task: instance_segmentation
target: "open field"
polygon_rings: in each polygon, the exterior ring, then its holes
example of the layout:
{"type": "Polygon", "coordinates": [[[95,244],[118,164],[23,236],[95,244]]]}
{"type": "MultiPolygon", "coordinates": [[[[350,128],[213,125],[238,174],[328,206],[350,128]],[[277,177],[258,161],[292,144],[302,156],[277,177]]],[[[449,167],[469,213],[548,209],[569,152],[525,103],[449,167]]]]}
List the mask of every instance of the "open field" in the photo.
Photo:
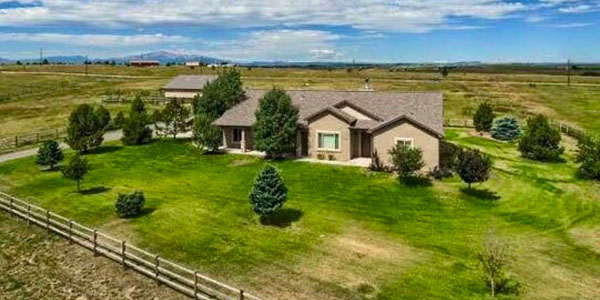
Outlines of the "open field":
{"type": "MultiPolygon", "coordinates": [[[[290,198],[277,226],[263,226],[251,211],[247,197],[254,177],[264,163],[260,158],[235,155],[202,155],[187,142],[166,140],[139,147],[125,147],[112,143],[87,156],[92,168],[82,187],[87,190],[81,194],[74,192],[76,185],[56,172],[40,171],[31,158],[0,164],[0,189],[30,200],[61,214],[133,242],[165,257],[179,261],[220,279],[273,299],[486,299],[486,291],[476,257],[483,235],[492,228],[512,246],[510,272],[523,286],[522,299],[597,299],[600,295],[600,245],[596,236],[600,227],[599,202],[600,184],[574,179],[575,166],[571,162],[571,149],[566,163],[544,164],[521,159],[513,144],[492,141],[463,130],[447,130],[447,139],[460,144],[481,149],[493,157],[495,165],[491,179],[470,192],[455,178],[422,187],[403,186],[388,174],[371,174],[361,169],[285,161],[276,163],[289,189],[290,198]],[[118,193],[142,189],[147,195],[147,214],[133,220],[120,220],[115,215],[113,205],[118,193]]],[[[573,148],[573,141],[567,141],[569,149],[573,148]]]]}
{"type": "MultiPolygon", "coordinates": [[[[445,96],[445,117],[452,119],[470,118],[477,105],[485,100],[494,104],[499,114],[513,114],[523,118],[532,113],[543,113],[552,118],[595,132],[600,131],[600,77],[572,76],[572,86],[566,87],[566,76],[542,74],[471,73],[453,72],[444,80],[439,73],[423,72],[391,72],[387,69],[368,69],[350,72],[339,70],[240,68],[245,86],[249,88],[269,88],[279,86],[288,89],[323,89],[356,90],[364,87],[364,78],[371,78],[373,87],[377,90],[410,91],[442,90],[445,96]]],[[[100,103],[100,95],[117,92],[134,93],[145,91],[155,92],[177,74],[213,74],[217,72],[206,68],[191,69],[182,67],[139,68],[101,66],[89,66],[89,73],[99,75],[84,76],[84,66],[2,66],[0,76],[0,131],[0,138],[42,130],[65,127],[68,114],[79,103],[100,103]],[[111,77],[105,75],[116,75],[125,77],[111,77]],[[34,72],[62,72],[58,73],[38,73],[34,72]]],[[[108,108],[114,113],[127,109],[126,105],[112,104],[108,108]]]]}

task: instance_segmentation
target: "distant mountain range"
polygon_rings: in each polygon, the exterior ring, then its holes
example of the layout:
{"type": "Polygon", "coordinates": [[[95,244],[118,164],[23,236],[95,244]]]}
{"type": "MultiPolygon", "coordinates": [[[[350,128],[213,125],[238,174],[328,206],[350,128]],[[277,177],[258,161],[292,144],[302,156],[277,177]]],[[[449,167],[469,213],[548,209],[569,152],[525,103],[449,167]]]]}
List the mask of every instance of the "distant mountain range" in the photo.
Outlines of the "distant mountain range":
{"type": "MultiPolygon", "coordinates": [[[[161,64],[172,63],[183,63],[187,61],[199,61],[208,64],[217,64],[229,61],[221,59],[207,56],[184,54],[166,51],[160,51],[156,52],[153,52],[136,55],[122,57],[102,58],[88,58],[92,62],[114,61],[118,63],[125,63],[131,60],[158,60],[161,64]]],[[[86,61],[86,57],[81,55],[75,55],[73,56],[51,56],[45,57],[49,62],[54,63],[82,64],[86,61]]],[[[0,63],[12,63],[19,61],[25,63],[40,62],[39,58],[10,59],[0,58],[0,63]]]]}

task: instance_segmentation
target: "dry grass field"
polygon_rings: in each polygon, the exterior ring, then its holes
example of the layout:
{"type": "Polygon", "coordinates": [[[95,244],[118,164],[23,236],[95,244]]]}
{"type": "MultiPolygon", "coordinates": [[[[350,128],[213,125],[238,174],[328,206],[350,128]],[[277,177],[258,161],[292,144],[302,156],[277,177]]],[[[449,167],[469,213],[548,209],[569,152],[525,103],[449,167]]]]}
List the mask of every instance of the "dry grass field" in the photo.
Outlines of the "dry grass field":
{"type": "MultiPolygon", "coordinates": [[[[476,106],[483,101],[491,101],[499,114],[513,114],[522,118],[532,113],[543,113],[554,119],[563,121],[588,130],[600,130],[600,77],[573,76],[570,87],[566,87],[566,76],[545,74],[475,73],[452,72],[445,80],[439,73],[429,72],[399,71],[391,72],[387,69],[372,69],[354,70],[338,69],[332,70],[302,69],[240,68],[245,86],[249,88],[269,88],[277,86],[289,89],[320,89],[357,90],[363,87],[365,78],[370,78],[374,89],[384,91],[424,91],[441,90],[446,98],[445,118],[458,119],[470,118],[476,106]]],[[[206,68],[191,69],[183,67],[135,68],[119,66],[90,66],[86,77],[84,66],[1,66],[0,71],[0,124],[0,138],[40,130],[64,127],[69,113],[79,103],[100,103],[100,95],[119,92],[136,94],[145,91],[155,93],[173,77],[179,74],[214,74],[219,71],[206,68]]],[[[112,112],[127,109],[122,105],[107,105],[112,112]]]]}

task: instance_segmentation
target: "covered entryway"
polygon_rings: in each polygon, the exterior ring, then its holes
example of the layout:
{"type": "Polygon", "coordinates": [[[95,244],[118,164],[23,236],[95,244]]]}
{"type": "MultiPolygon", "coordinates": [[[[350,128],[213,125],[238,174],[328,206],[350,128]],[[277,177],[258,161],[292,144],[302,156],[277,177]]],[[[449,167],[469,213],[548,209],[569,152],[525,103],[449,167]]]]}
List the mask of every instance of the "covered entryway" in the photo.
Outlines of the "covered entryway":
{"type": "Polygon", "coordinates": [[[351,133],[351,159],[358,158],[371,158],[372,140],[372,135],[363,130],[353,130],[351,133]]]}

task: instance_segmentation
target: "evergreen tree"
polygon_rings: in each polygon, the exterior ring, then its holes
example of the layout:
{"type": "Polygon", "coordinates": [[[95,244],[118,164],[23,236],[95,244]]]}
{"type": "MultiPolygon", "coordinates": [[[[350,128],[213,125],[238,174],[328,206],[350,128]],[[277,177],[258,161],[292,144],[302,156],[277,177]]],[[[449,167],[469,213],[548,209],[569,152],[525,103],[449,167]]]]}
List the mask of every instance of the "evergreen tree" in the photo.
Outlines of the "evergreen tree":
{"type": "Polygon", "coordinates": [[[585,136],[579,140],[578,145],[578,150],[576,158],[576,162],[580,164],[578,171],[578,173],[581,177],[591,179],[600,180],[600,139],[596,137],[585,136]]]}
{"type": "Polygon", "coordinates": [[[124,120],[122,129],[123,135],[121,139],[124,144],[129,145],[136,145],[149,143],[152,138],[152,129],[146,126],[149,118],[146,112],[144,102],[138,97],[132,102],[128,118],[124,120]]]}
{"type": "Polygon", "coordinates": [[[142,191],[136,191],[131,194],[124,194],[120,193],[115,204],[115,207],[117,215],[122,218],[130,218],[138,216],[142,213],[145,202],[145,197],[142,191]]]}
{"type": "Polygon", "coordinates": [[[189,131],[192,123],[187,121],[190,116],[190,109],[182,104],[181,101],[173,100],[168,102],[165,108],[160,112],[159,117],[159,121],[155,125],[156,129],[164,135],[173,135],[174,138],[176,138],[177,134],[189,131]]]}
{"type": "Polygon", "coordinates": [[[551,127],[547,118],[542,115],[538,115],[529,119],[528,119],[525,131],[519,142],[519,146],[518,147],[523,157],[536,160],[545,161],[554,161],[559,159],[561,154],[564,152],[564,148],[560,146],[561,136],[559,131],[551,127]]]}
{"type": "Polygon", "coordinates": [[[462,151],[459,155],[459,159],[457,169],[458,169],[458,173],[462,180],[468,184],[469,189],[471,188],[471,184],[473,183],[486,181],[489,177],[489,174],[491,166],[491,161],[489,157],[478,150],[469,150],[471,149],[462,151]]]}
{"type": "Polygon", "coordinates": [[[262,217],[269,217],[276,211],[283,207],[284,204],[287,199],[287,189],[277,169],[271,165],[266,165],[255,179],[252,191],[249,196],[251,205],[254,212],[262,217]]]}
{"type": "Polygon", "coordinates": [[[485,102],[480,104],[473,118],[474,123],[475,127],[478,132],[489,132],[492,127],[492,124],[494,119],[493,108],[489,103],[485,102]]]}
{"type": "Polygon", "coordinates": [[[289,151],[293,150],[295,142],[297,121],[298,121],[298,108],[292,105],[291,99],[284,90],[275,88],[268,92],[260,99],[259,108],[255,113],[256,119],[254,126],[254,141],[256,149],[260,151],[264,151],[268,157],[275,158],[289,151]]]}
{"type": "Polygon", "coordinates": [[[411,177],[414,177],[417,171],[421,170],[425,166],[424,162],[422,158],[422,150],[418,148],[414,147],[408,147],[400,144],[396,144],[394,148],[390,149],[389,153],[394,170],[397,172],[400,180],[405,180],[411,177]]]}
{"type": "Polygon", "coordinates": [[[517,122],[516,118],[512,117],[506,117],[500,118],[495,120],[491,132],[491,136],[496,139],[504,141],[511,141],[517,139],[521,133],[519,125],[517,122]]]}
{"type": "Polygon", "coordinates": [[[193,138],[199,148],[205,150],[209,152],[217,152],[220,145],[222,141],[222,132],[220,128],[211,123],[215,121],[206,114],[202,113],[198,113],[195,117],[194,124],[194,133],[193,138]]]}
{"type": "Polygon", "coordinates": [[[64,177],[70,179],[77,181],[77,191],[80,192],[80,183],[88,172],[89,166],[87,159],[80,156],[80,154],[75,154],[70,160],[68,164],[61,169],[64,177]]]}
{"type": "Polygon", "coordinates": [[[120,128],[124,125],[125,119],[125,117],[123,111],[119,111],[117,115],[113,121],[114,127],[116,128],[120,128]]]}
{"type": "Polygon", "coordinates": [[[195,114],[202,113],[214,119],[220,117],[228,109],[242,101],[245,97],[242,85],[241,76],[240,72],[235,69],[226,70],[214,80],[206,84],[203,89],[202,95],[195,98],[193,104],[195,114]]]}
{"type": "Polygon", "coordinates": [[[81,152],[85,152],[92,148],[98,147],[103,141],[103,135],[110,122],[110,114],[104,107],[100,106],[95,109],[88,104],[81,104],[71,113],[67,130],[67,136],[66,141],[72,149],[81,152]]]}
{"type": "Polygon", "coordinates": [[[37,165],[48,166],[51,171],[57,163],[63,160],[64,156],[62,151],[57,141],[52,140],[48,140],[43,142],[40,146],[37,153],[36,161],[37,165]]]}

